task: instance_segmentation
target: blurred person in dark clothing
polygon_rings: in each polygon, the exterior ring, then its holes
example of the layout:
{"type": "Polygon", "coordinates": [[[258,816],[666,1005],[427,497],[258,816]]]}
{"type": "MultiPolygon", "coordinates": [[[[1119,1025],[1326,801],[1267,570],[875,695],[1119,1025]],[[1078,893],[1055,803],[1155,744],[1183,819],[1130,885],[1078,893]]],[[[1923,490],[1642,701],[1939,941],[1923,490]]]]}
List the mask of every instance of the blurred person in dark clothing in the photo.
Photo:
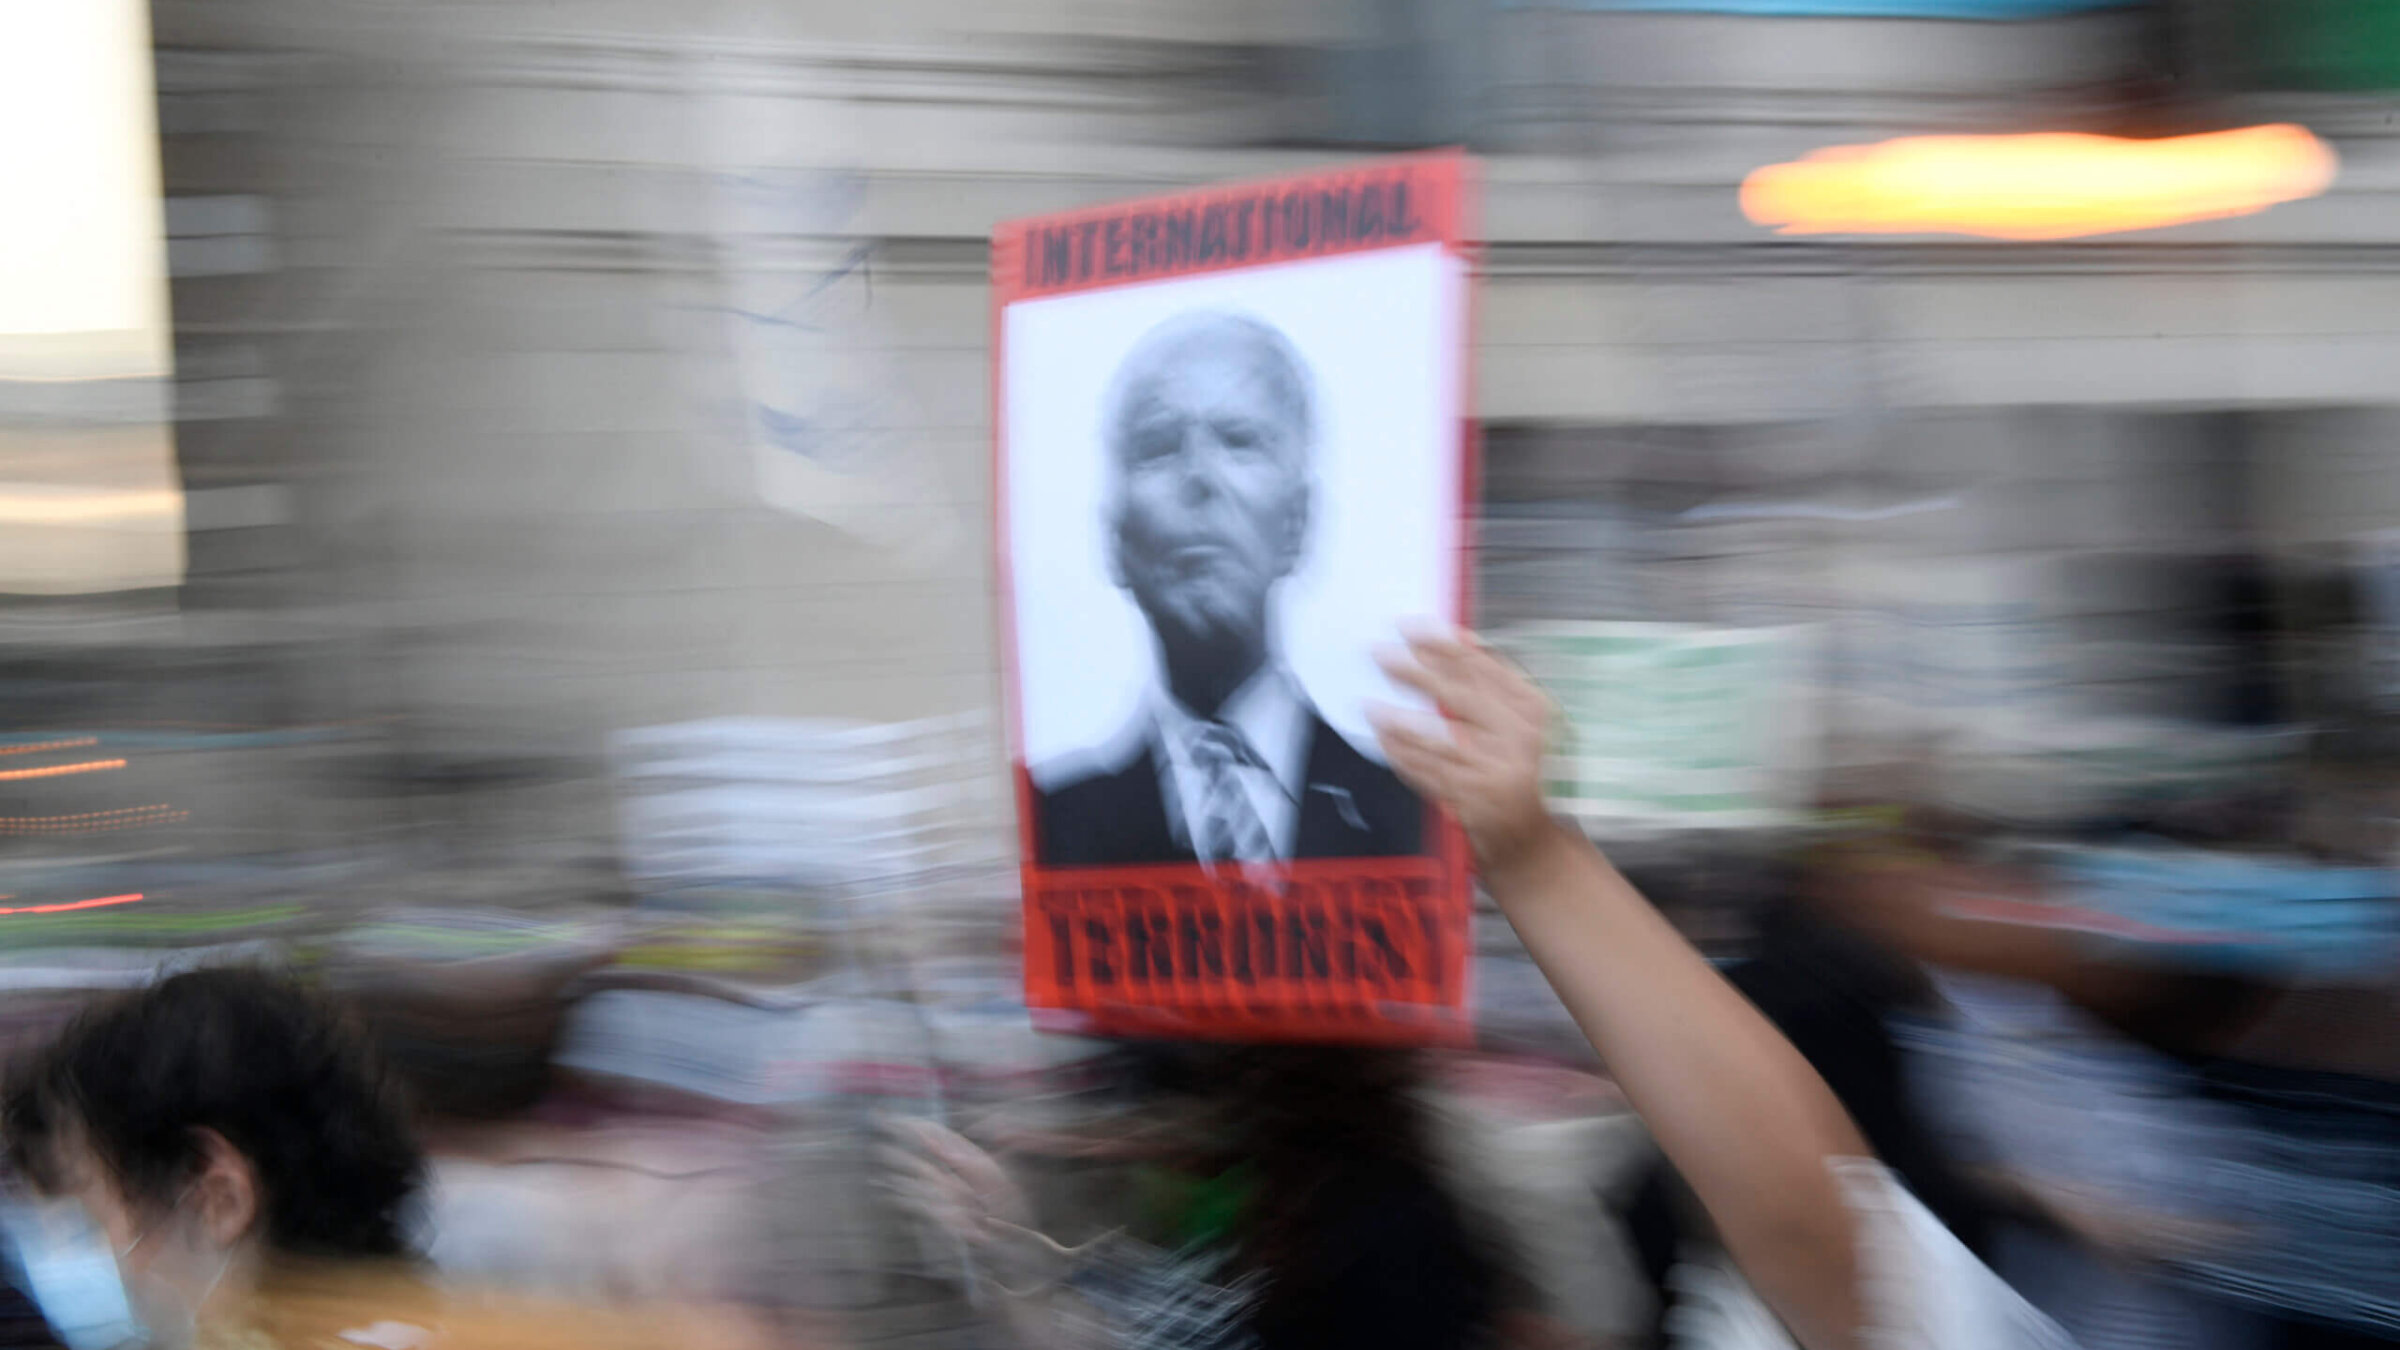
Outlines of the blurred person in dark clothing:
{"type": "MultiPolygon", "coordinates": [[[[1756,955],[1727,969],[1726,978],[1789,1040],[1832,1090],[1877,1156],[1969,1250],[1989,1260],[1994,1201],[1950,1157],[1912,1099],[1892,1019],[1929,1012],[1936,1003],[1931,988],[1907,959],[1824,914],[1805,899],[1790,895],[1771,905],[1760,921],[1756,955]]],[[[1622,1215],[1637,1251],[1659,1294],[1661,1318],[1666,1314],[1669,1278],[1693,1223],[1670,1165],[1661,1160],[1650,1171],[1622,1215]]]]}
{"type": "Polygon", "coordinates": [[[0,1346],[12,1350],[59,1350],[59,1341],[32,1300],[13,1284],[0,1280],[0,1346]]]}
{"type": "Polygon", "coordinates": [[[84,1238],[63,1240],[39,1259],[114,1276],[149,1345],[279,1350],[372,1346],[409,1350],[706,1344],[714,1328],[461,1298],[435,1288],[415,1258],[409,1231],[427,1164],[381,1071],[342,1016],[294,983],[261,970],[219,969],[187,973],[98,1004],[9,1076],[0,1110],[10,1161],[48,1197],[81,1212],[84,1238]]]}
{"type": "Polygon", "coordinates": [[[1261,1348],[1467,1346],[1487,1344],[1503,1310],[1508,1268],[1496,1233],[1444,1180],[1434,1160],[1428,1109],[1418,1094],[1417,1060],[1406,1053],[1322,1048],[1264,1048],[1243,1054],[1227,1104],[1233,1132],[1230,1154],[1252,1176],[1252,1204],[1239,1227],[1243,1267],[1268,1274],[1253,1315],[1261,1348]]]}
{"type": "Polygon", "coordinates": [[[1151,1117],[1182,1122],[1153,1136],[1151,1195],[1171,1198],[1144,1242],[1115,1237],[1078,1249],[1061,1248],[1034,1230],[1030,1204],[1004,1169],[965,1138],[918,1121],[900,1125],[910,1147],[891,1158],[905,1203],[971,1244],[982,1275],[1006,1293],[1010,1317],[1027,1346],[1077,1344],[1187,1350],[1249,1346],[1267,1350],[1444,1350],[1526,1343],[1525,1299],[1495,1225],[1458,1191],[1435,1162],[1431,1122],[1415,1057],[1404,1052],[1302,1047],[1154,1047],[1128,1059],[1151,1117]]]}
{"type": "Polygon", "coordinates": [[[2200,1099],[2192,1071],[2200,1056],[2255,1015],[2259,992],[2239,978],[2177,970],[2170,962],[2121,960],[2108,946],[2054,927],[1998,921],[1959,907],[1960,897],[2044,898],[2040,872],[1954,864],[1928,856],[1863,877],[1845,892],[1846,914],[1922,962],[1943,1014],[1914,1028],[1902,1049],[1917,1101],[1985,1205],[1989,1258],[1996,1269],[2092,1350],[2254,1350],[2267,1343],[2260,1319],[2231,1307],[2182,1277],[2194,1264],[2246,1264],[2257,1235],[2245,1231],[2224,1180],[2255,1170],[2245,1133],[2229,1113],[2200,1099]]]}

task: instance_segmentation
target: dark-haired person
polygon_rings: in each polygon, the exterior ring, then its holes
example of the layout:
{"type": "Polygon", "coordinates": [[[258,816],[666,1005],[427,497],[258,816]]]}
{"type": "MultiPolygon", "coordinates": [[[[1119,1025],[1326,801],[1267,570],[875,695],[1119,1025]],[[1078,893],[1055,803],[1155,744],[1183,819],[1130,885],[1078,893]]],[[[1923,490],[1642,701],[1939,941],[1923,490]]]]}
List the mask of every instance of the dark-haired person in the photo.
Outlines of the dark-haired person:
{"type": "Polygon", "coordinates": [[[0,1112],[11,1164],[82,1224],[58,1224],[37,1261],[115,1275],[149,1346],[265,1350],[401,1350],[688,1345],[715,1339],[718,1329],[458,1297],[433,1285],[415,1263],[408,1226],[426,1167],[401,1110],[364,1047],[337,1013],[293,982],[259,970],[219,969],[186,973],[98,1004],[10,1074],[0,1112]]]}
{"type": "Polygon", "coordinates": [[[1521,1350],[1549,1328],[1531,1313],[1532,1294],[1511,1266],[1503,1233],[1437,1160],[1434,1122],[1417,1056],[1403,1051],[1291,1046],[1157,1047],[1135,1070],[1144,1070],[1136,1173],[1173,1201],[1152,1214],[1141,1237],[1115,1237],[1070,1252],[1039,1232],[1027,1198],[1005,1168],[964,1138],[922,1121],[895,1124],[914,1148],[890,1159],[903,1202],[967,1244],[1025,1350],[1358,1350],[1521,1350]]]}
{"type": "Polygon", "coordinates": [[[53,1332],[42,1313],[28,1296],[13,1283],[0,1280],[0,1348],[7,1350],[59,1350],[60,1335],[53,1332]]]}
{"type": "MultiPolygon", "coordinates": [[[[1835,1094],[1884,1165],[1971,1251],[1987,1261],[1998,1198],[1983,1192],[1949,1151],[1909,1090],[1895,1019],[1924,1012],[1935,1000],[1929,985],[1905,958],[1829,916],[1816,900],[1788,894],[1771,901],[1760,918],[1756,954],[1726,970],[1727,979],[1795,1046],[1835,1094]]],[[[1624,1220],[1658,1293],[1661,1327],[1673,1316],[1672,1278],[1694,1236],[1671,1165],[1655,1162],[1625,1209],[1624,1220]]]]}

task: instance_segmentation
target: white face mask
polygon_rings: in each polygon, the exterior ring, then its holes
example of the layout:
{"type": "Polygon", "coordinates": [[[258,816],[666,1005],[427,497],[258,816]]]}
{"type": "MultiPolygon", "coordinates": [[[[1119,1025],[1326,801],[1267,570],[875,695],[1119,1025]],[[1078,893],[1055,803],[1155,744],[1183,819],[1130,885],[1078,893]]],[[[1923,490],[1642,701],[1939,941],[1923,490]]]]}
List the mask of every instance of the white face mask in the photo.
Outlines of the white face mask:
{"type": "Polygon", "coordinates": [[[156,1231],[146,1229],[122,1249],[115,1249],[78,1203],[58,1201],[36,1206],[11,1205],[0,1218],[17,1249],[24,1284],[51,1327],[70,1350],[119,1350],[128,1346],[150,1350],[180,1350],[194,1341],[199,1313],[231,1266],[230,1252],[219,1256],[215,1271],[189,1301],[179,1296],[162,1298],[127,1281],[122,1263],[156,1231]]]}
{"type": "Polygon", "coordinates": [[[70,1350],[111,1350],[115,1347],[146,1344],[151,1339],[132,1308],[118,1263],[119,1255],[79,1205],[67,1200],[40,1204],[10,1204],[0,1211],[0,1225],[11,1241],[23,1289],[37,1305],[51,1329],[70,1350]]]}

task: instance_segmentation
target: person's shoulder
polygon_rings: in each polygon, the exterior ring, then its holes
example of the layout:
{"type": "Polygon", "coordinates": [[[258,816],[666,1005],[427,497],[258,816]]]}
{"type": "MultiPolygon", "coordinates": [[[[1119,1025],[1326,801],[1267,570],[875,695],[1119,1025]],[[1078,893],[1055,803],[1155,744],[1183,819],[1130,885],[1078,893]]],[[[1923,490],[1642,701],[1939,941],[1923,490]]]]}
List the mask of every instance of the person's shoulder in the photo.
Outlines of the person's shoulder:
{"type": "Polygon", "coordinates": [[[1069,803],[1098,796],[1113,796],[1127,780],[1151,772],[1147,721],[1138,718],[1101,743],[1062,754],[1031,767],[1030,776],[1037,799],[1049,803],[1069,803]]]}
{"type": "Polygon", "coordinates": [[[1094,865],[1165,860],[1175,851],[1164,815],[1162,792],[1146,735],[1117,740],[1042,766],[1032,774],[1035,855],[1047,865],[1094,865]]]}
{"type": "Polygon", "coordinates": [[[1316,1264],[1321,1282],[1318,1305],[1331,1319],[1304,1312],[1261,1339],[1274,1350],[1305,1345],[1321,1349],[1352,1346],[1402,1350],[1474,1344],[1501,1302],[1496,1253],[1481,1243],[1441,1184],[1417,1169],[1370,1163],[1356,1166],[1320,1194],[1316,1238],[1325,1252],[1316,1264]]]}

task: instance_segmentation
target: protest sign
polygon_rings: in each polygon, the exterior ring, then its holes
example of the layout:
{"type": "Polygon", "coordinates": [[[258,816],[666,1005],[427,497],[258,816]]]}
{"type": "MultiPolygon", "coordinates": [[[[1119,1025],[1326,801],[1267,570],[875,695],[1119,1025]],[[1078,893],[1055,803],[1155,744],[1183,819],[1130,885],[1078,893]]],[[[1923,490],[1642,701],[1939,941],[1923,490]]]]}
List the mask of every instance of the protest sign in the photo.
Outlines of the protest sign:
{"type": "Polygon", "coordinates": [[[1469,894],[1462,838],[1389,770],[1364,717],[1369,700],[1397,698],[1371,656],[1407,615],[1464,619],[1464,527],[1474,468],[1467,402],[1469,163],[1445,152],[1268,182],[1211,189],[1004,225],[994,240],[998,554],[1023,863],[1028,1001],[1049,1024],[1084,1031],[1247,1039],[1429,1042],[1464,1036],[1469,894]]]}

